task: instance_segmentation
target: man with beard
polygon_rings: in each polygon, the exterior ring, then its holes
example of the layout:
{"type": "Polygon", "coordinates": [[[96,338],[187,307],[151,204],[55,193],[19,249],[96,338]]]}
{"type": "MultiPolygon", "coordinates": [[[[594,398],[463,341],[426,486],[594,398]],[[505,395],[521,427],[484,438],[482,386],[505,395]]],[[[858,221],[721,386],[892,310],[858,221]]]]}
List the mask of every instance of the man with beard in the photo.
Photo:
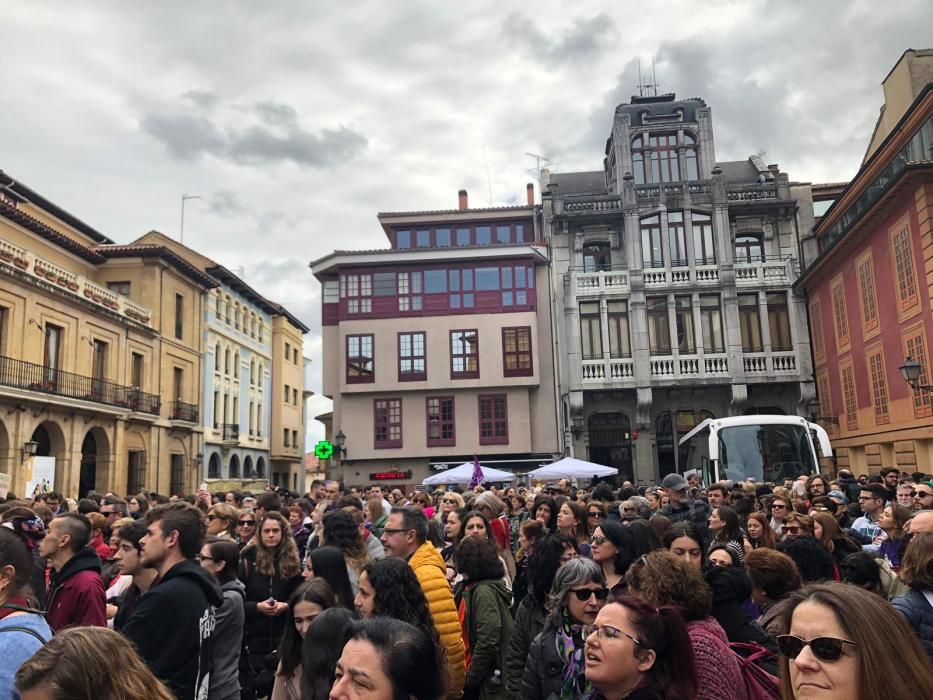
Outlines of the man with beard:
{"type": "Polygon", "coordinates": [[[199,509],[185,502],[179,501],[151,508],[146,515],[147,532],[141,539],[140,564],[156,569],[159,580],[138,602],[134,611],[121,631],[135,644],[141,656],[157,676],[167,684],[179,700],[196,700],[207,697],[215,611],[223,602],[222,592],[213,577],[196,562],[206,531],[205,518],[199,509]]]}

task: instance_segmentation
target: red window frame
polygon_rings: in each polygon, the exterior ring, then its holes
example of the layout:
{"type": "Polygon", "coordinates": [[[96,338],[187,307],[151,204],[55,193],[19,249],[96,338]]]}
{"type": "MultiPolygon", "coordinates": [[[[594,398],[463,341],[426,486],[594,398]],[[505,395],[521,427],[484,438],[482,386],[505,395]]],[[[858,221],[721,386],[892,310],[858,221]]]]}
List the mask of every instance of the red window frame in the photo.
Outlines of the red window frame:
{"type": "Polygon", "coordinates": [[[397,337],[398,365],[398,381],[421,381],[426,380],[426,333],[422,331],[411,331],[407,332],[398,332],[397,337]],[[406,335],[410,337],[409,354],[403,356],[403,339],[406,335]],[[418,351],[416,336],[420,336],[420,355],[418,351]],[[420,360],[420,371],[416,369],[420,360]],[[412,369],[406,369],[407,364],[412,369]]]}
{"type": "Polygon", "coordinates": [[[521,327],[503,327],[502,332],[502,350],[503,372],[505,377],[528,376],[533,376],[534,371],[533,366],[531,326],[521,327]]]}
{"type": "Polygon", "coordinates": [[[403,444],[402,423],[402,398],[385,398],[383,399],[374,399],[373,405],[374,431],[373,435],[374,443],[374,449],[401,448],[403,444]]]}
{"type": "Polygon", "coordinates": [[[478,417],[479,441],[480,445],[500,445],[509,443],[508,417],[507,394],[502,394],[478,395],[478,417]]]}
{"type": "Polygon", "coordinates": [[[374,334],[356,334],[346,336],[345,358],[346,372],[346,383],[350,384],[363,383],[373,383],[375,379],[374,352],[374,334]],[[352,359],[365,360],[366,356],[362,355],[364,339],[368,339],[370,354],[368,358],[371,366],[368,374],[360,370],[356,370],[361,373],[351,375],[351,344],[352,340],[359,342],[359,354],[352,359]]]}
{"type": "MultiPolygon", "coordinates": [[[[450,375],[451,379],[466,379],[479,378],[480,374],[479,361],[479,336],[478,329],[454,329],[449,332],[450,364],[450,375]],[[475,338],[473,352],[455,352],[455,334],[466,334],[471,332],[475,338]],[[458,360],[461,360],[463,364],[463,370],[456,370],[458,360]],[[471,357],[473,361],[471,370],[471,357]]],[[[461,340],[462,345],[466,350],[466,343],[461,340]]]]}
{"type": "Polygon", "coordinates": [[[454,396],[432,396],[426,397],[426,443],[427,447],[448,446],[454,446],[456,442],[455,407],[454,396]],[[432,437],[432,432],[436,433],[437,437],[432,437]],[[432,428],[437,428],[433,432],[432,428]]]}

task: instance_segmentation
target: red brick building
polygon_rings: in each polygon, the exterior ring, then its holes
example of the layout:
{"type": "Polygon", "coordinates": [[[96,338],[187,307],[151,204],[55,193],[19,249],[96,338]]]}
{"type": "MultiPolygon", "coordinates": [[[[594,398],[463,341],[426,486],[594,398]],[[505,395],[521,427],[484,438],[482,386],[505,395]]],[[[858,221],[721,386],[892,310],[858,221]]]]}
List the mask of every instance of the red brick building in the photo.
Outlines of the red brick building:
{"type": "Polygon", "coordinates": [[[813,236],[802,241],[806,268],[796,285],[806,290],[820,415],[833,441],[837,468],[849,468],[858,473],[874,473],[884,466],[896,466],[904,471],[933,472],[933,393],[911,390],[898,369],[908,356],[922,364],[920,384],[933,384],[931,343],[933,339],[933,110],[933,51],[906,51],[884,82],[885,103],[861,169],[816,224],[813,236]]]}

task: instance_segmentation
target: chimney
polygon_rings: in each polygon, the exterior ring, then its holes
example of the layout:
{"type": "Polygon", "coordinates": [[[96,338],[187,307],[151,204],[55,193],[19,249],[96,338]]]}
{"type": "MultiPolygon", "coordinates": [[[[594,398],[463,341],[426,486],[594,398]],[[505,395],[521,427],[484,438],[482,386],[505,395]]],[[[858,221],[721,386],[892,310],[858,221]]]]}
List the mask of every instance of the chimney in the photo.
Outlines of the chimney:
{"type": "Polygon", "coordinates": [[[533,183],[527,183],[526,187],[527,199],[527,206],[534,206],[535,200],[534,191],[534,187],[533,183]]]}
{"type": "Polygon", "coordinates": [[[465,189],[461,189],[458,193],[459,199],[459,210],[466,210],[469,208],[468,203],[468,194],[465,189]]]}

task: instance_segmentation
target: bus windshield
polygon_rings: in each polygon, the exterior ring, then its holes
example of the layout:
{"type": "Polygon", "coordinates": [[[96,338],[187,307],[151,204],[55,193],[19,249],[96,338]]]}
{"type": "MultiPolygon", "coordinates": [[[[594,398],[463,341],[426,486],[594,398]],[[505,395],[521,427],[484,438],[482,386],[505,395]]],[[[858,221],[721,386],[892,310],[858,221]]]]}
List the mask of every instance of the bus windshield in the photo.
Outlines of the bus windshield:
{"type": "Polygon", "coordinates": [[[801,475],[818,473],[814,450],[805,426],[789,424],[759,424],[752,425],[725,427],[718,431],[719,451],[719,478],[737,481],[753,478],[759,482],[781,483],[785,478],[795,479],[801,475]]]}

